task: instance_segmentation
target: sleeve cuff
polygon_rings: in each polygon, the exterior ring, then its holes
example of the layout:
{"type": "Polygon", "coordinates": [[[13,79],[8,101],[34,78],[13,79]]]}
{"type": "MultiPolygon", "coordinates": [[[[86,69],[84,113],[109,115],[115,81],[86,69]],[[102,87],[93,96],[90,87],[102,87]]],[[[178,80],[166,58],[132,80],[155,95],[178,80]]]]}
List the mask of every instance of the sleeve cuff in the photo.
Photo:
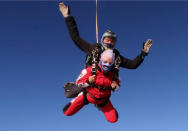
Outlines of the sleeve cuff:
{"type": "Polygon", "coordinates": [[[73,19],[73,16],[70,15],[64,19],[67,21],[71,21],[69,20],[73,19]]]}
{"type": "Polygon", "coordinates": [[[147,53],[142,50],[141,53],[141,55],[145,57],[146,56],[149,54],[147,53]]]}

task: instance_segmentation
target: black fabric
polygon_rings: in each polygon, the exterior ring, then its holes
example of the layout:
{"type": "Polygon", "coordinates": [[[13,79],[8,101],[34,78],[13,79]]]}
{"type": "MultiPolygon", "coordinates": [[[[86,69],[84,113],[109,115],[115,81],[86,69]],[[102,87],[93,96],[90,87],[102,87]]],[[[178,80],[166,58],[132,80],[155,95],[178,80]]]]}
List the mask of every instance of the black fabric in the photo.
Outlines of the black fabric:
{"type": "Polygon", "coordinates": [[[86,59],[87,60],[86,63],[85,67],[91,66],[93,64],[97,65],[98,62],[101,54],[103,51],[100,44],[96,44],[96,47],[94,48],[93,49],[86,57],[86,59]],[[87,58],[89,58],[88,60],[87,58]]]}
{"type": "Polygon", "coordinates": [[[117,110],[115,110],[116,112],[117,120],[119,117],[117,110]]]}
{"type": "Polygon", "coordinates": [[[105,87],[99,86],[95,86],[95,88],[98,88],[100,90],[112,90],[112,88],[110,87],[105,87]]]}
{"type": "Polygon", "coordinates": [[[86,93],[92,98],[96,100],[102,100],[109,99],[110,95],[109,97],[101,98],[97,98],[93,96],[93,95],[88,92],[86,93]]]}
{"type": "Polygon", "coordinates": [[[101,104],[95,104],[95,107],[99,109],[100,111],[101,109],[101,108],[105,106],[109,100],[109,98],[107,99],[101,104]]]}
{"type": "Polygon", "coordinates": [[[63,109],[64,114],[70,106],[72,104],[70,102],[66,105],[65,106],[63,109]]]}
{"type": "Polygon", "coordinates": [[[88,102],[87,98],[86,94],[87,96],[87,92],[84,88],[83,93],[84,99],[84,103],[85,105],[89,104],[89,100],[88,102]]]}
{"type": "Polygon", "coordinates": [[[83,87],[80,87],[75,84],[76,83],[70,82],[68,83],[67,83],[63,86],[64,90],[64,93],[67,98],[73,98],[77,96],[82,90],[83,92],[83,87]]]}
{"type": "MultiPolygon", "coordinates": [[[[66,18],[66,22],[70,35],[76,46],[86,53],[89,56],[91,56],[92,49],[93,50],[97,47],[101,47],[101,44],[97,43],[98,44],[91,44],[87,42],[80,37],[78,29],[75,21],[73,17],[74,16],[70,16],[66,18]]],[[[131,60],[127,58],[120,55],[120,54],[115,57],[120,56],[121,61],[120,63],[120,67],[131,69],[135,69],[143,62],[144,58],[147,55],[143,52],[140,52],[142,53],[135,58],[136,59],[131,60]]],[[[115,49],[114,48],[115,52],[116,53],[120,53],[115,49]]],[[[91,65],[91,63],[88,64],[91,65]]]]}

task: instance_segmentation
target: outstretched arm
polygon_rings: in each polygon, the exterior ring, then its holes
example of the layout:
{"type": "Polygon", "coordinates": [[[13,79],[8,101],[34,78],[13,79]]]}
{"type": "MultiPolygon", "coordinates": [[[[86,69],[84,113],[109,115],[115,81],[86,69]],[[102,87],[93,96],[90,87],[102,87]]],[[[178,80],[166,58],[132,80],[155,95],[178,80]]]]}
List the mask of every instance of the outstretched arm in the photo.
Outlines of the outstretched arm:
{"type": "Polygon", "coordinates": [[[121,57],[121,62],[120,66],[125,68],[132,69],[136,69],[143,61],[145,57],[146,56],[148,55],[150,48],[152,45],[152,39],[149,39],[144,43],[143,48],[141,54],[136,57],[135,59],[131,60],[126,58],[122,56],[121,57]]]}
{"type": "Polygon", "coordinates": [[[70,16],[70,11],[69,7],[64,4],[62,1],[60,4],[59,2],[59,9],[63,16],[64,16],[69,32],[72,39],[78,48],[79,48],[83,51],[88,54],[91,50],[94,47],[92,46],[94,45],[90,44],[84,40],[80,37],[78,29],[75,21],[73,17],[74,16],[70,16]]]}

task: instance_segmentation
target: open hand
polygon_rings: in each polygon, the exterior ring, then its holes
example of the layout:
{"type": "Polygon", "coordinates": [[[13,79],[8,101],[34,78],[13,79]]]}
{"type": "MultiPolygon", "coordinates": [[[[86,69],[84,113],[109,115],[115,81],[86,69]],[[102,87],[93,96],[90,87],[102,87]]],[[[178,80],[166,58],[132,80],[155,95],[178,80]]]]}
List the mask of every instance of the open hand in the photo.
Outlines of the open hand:
{"type": "Polygon", "coordinates": [[[67,6],[62,2],[60,3],[59,4],[59,9],[62,14],[65,18],[69,16],[70,12],[69,7],[67,6]]]}
{"type": "Polygon", "coordinates": [[[148,39],[145,43],[143,49],[144,52],[147,53],[149,52],[150,48],[152,45],[152,39],[148,39]]]}

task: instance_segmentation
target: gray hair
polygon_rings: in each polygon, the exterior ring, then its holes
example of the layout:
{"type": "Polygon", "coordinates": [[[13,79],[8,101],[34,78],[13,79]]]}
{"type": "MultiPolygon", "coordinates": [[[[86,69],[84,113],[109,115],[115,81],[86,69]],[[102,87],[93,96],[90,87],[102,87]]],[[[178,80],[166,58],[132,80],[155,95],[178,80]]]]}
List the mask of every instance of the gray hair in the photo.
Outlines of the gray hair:
{"type": "Polygon", "coordinates": [[[104,59],[106,57],[110,58],[111,60],[112,58],[113,64],[115,59],[115,54],[114,54],[112,49],[108,49],[104,51],[101,55],[101,59],[104,59]]]}

